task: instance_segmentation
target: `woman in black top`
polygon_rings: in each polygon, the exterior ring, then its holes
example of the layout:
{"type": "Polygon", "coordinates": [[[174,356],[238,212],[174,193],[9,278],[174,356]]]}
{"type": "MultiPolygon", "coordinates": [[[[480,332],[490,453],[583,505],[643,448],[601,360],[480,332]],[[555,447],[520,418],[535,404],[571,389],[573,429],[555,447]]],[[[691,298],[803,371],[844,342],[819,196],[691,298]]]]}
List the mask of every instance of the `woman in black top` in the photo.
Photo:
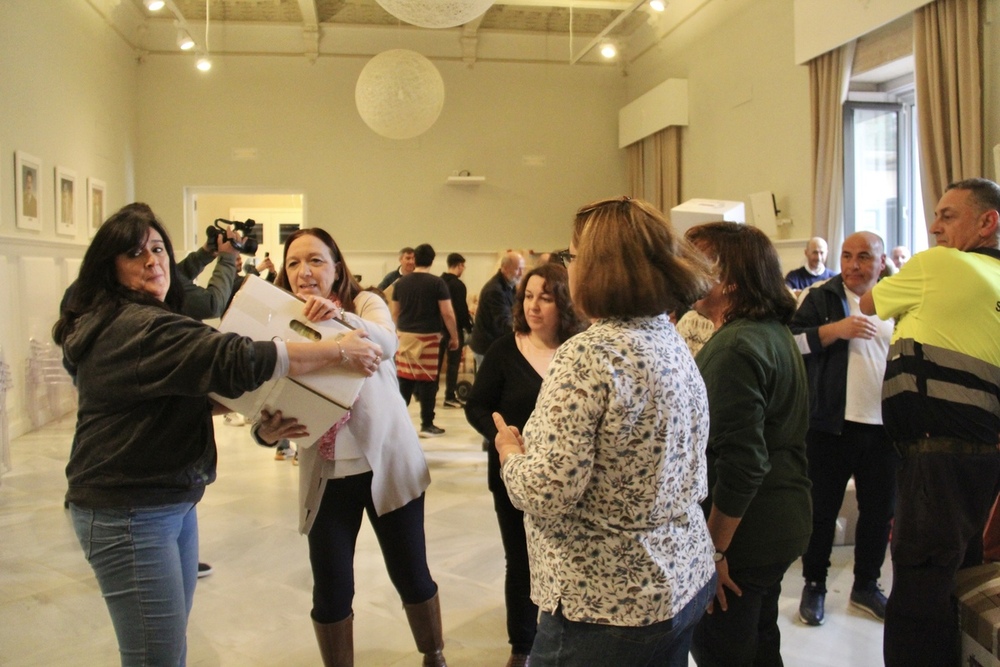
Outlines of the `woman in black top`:
{"type": "MultiPolygon", "coordinates": [[[[499,411],[508,425],[523,428],[533,410],[547,367],[558,346],[585,326],[574,309],[569,295],[567,271],[561,266],[549,262],[526,273],[517,290],[513,310],[514,331],[497,339],[486,353],[465,407],[467,419],[492,445],[497,433],[492,414],[499,411]]],[[[505,586],[508,636],[512,651],[508,667],[526,665],[535,635],[538,608],[530,599],[530,575],[522,512],[512,505],[500,475],[500,463],[496,448],[491,445],[488,450],[488,486],[493,496],[507,563],[505,586]]]]}

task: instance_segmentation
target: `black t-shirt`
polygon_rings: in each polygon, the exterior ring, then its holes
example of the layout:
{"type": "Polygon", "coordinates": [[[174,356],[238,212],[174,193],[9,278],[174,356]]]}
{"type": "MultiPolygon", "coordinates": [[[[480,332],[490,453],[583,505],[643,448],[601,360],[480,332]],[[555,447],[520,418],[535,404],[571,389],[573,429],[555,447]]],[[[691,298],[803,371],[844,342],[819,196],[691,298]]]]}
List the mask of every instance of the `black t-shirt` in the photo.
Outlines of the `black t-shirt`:
{"type": "Polygon", "coordinates": [[[399,279],[395,284],[392,297],[393,301],[398,302],[399,310],[397,325],[398,330],[413,333],[440,333],[444,328],[439,301],[450,300],[450,293],[446,284],[440,277],[425,272],[414,272],[399,279]]]}

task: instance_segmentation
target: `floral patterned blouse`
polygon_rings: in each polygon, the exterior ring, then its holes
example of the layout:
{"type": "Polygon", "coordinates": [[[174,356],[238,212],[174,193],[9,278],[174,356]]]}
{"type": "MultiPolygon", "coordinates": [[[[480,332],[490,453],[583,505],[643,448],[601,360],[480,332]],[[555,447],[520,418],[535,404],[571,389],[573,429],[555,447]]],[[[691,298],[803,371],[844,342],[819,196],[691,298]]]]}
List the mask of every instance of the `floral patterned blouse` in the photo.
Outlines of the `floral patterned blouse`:
{"type": "Polygon", "coordinates": [[[543,611],[554,612],[561,603],[563,616],[574,621],[623,626],[644,626],[673,618],[714,575],[713,549],[700,502],[707,494],[706,448],[709,426],[707,391],[689,350],[666,316],[601,320],[559,347],[543,383],[535,410],[524,428],[525,454],[506,457],[501,473],[513,504],[524,511],[531,571],[531,597],[543,611]]]}

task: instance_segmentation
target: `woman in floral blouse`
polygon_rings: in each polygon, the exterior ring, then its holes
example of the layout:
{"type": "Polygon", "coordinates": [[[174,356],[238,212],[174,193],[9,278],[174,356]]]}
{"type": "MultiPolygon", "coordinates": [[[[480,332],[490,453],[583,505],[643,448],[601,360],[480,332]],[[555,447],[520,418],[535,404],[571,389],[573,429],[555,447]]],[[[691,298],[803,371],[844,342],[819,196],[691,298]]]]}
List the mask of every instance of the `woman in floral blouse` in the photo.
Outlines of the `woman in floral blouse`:
{"type": "Polygon", "coordinates": [[[551,665],[687,665],[691,634],[715,590],[713,548],[699,503],[707,495],[705,451],[708,431],[708,405],[704,386],[691,355],[665,313],[693,302],[707,291],[711,283],[705,259],[674,231],[655,207],[626,197],[585,206],[576,215],[569,249],[561,254],[568,267],[572,300],[594,323],[557,350],[523,434],[494,413],[501,474],[513,504],[525,512],[533,599],[542,611],[530,658],[532,667],[551,665]]]}

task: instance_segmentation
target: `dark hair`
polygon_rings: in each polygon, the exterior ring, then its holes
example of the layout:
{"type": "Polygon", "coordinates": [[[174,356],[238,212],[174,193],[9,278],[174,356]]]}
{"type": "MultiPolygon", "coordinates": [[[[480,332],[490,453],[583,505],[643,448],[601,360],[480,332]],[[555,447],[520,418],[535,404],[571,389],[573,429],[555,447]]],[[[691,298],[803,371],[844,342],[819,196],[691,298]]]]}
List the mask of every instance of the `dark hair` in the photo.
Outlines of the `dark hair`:
{"type": "Polygon", "coordinates": [[[572,240],[576,248],[573,294],[577,307],[590,317],[631,317],[660,315],[693,303],[710,290],[712,284],[710,266],[704,256],[675,231],[659,211],[647,202],[623,197],[594,203],[580,209],[576,214],[573,227],[572,240]]]}
{"type": "Polygon", "coordinates": [[[951,183],[947,186],[946,191],[954,189],[969,190],[974,202],[982,211],[995,210],[1000,211],[1000,185],[990,180],[983,178],[971,178],[951,183]]]}
{"type": "Polygon", "coordinates": [[[349,269],[338,246],[330,234],[321,228],[315,227],[296,230],[285,241],[281,268],[276,277],[275,281],[276,285],[290,291],[290,285],[285,268],[288,250],[294,241],[303,236],[309,235],[318,239],[329,249],[335,266],[339,264],[340,268],[336,280],[330,288],[346,312],[355,312],[354,298],[363,290],[349,269]]]}
{"type": "Polygon", "coordinates": [[[178,272],[172,244],[165,228],[146,203],[132,203],[123,207],[110,216],[97,231],[83,258],[77,279],[71,287],[71,294],[52,331],[54,341],[61,345],[72,331],[79,317],[90,311],[109,312],[119,309],[125,302],[141,303],[163,307],[175,312],[180,312],[184,302],[184,289],[178,272]],[[141,249],[146,242],[152,229],[159,233],[168,256],[170,285],[163,301],[145,292],[133,290],[121,284],[118,278],[116,261],[119,256],[141,249]]]}
{"type": "Polygon", "coordinates": [[[466,259],[461,254],[457,253],[450,253],[447,257],[447,267],[452,268],[465,263],[466,259]]]}
{"type": "Polygon", "coordinates": [[[415,252],[413,247],[403,247],[399,252],[400,259],[403,255],[407,254],[411,254],[415,252]]]}
{"type": "Polygon", "coordinates": [[[522,278],[517,288],[513,308],[513,328],[515,332],[529,333],[530,329],[524,313],[524,303],[526,286],[531,277],[538,276],[544,280],[544,290],[553,295],[559,315],[559,322],[557,334],[560,343],[586,328],[586,322],[582,320],[573,304],[569,290],[567,270],[559,264],[544,263],[526,273],[522,278]]]}
{"type": "Polygon", "coordinates": [[[428,244],[419,244],[414,250],[415,265],[419,267],[429,267],[433,264],[436,254],[432,246],[428,244]]]}
{"type": "Polygon", "coordinates": [[[775,319],[784,324],[789,322],[796,309],[795,299],[784,283],[777,251],[766,234],[753,226],[730,222],[712,222],[693,227],[687,231],[688,239],[711,255],[715,255],[719,273],[718,279],[723,285],[731,304],[724,318],[725,322],[741,319],[760,321],[775,319]]]}

